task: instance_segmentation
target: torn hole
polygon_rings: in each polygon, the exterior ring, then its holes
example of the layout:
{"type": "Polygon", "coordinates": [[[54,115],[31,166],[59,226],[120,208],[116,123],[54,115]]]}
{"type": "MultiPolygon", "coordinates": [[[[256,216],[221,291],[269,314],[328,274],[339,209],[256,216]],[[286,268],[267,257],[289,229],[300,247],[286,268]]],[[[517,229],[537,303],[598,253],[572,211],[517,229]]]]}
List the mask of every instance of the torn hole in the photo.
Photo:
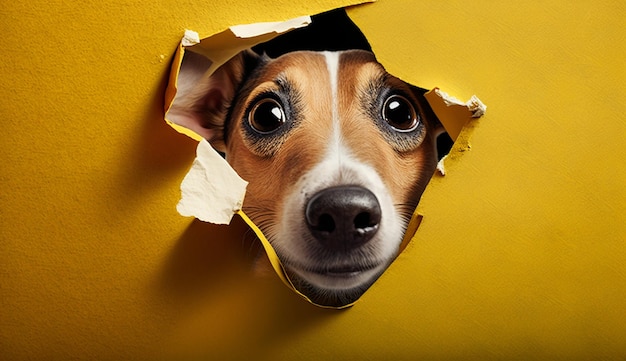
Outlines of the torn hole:
{"type": "Polygon", "coordinates": [[[183,198],[179,206],[179,213],[210,221],[214,208],[220,209],[220,222],[235,213],[240,214],[257,233],[277,274],[289,286],[312,303],[325,307],[342,308],[353,304],[373,284],[411,239],[421,218],[414,211],[429,179],[450,149],[462,126],[450,127],[437,110],[440,106],[451,107],[439,93],[411,85],[385,72],[372,55],[370,43],[342,8],[312,17],[311,24],[278,36],[262,34],[240,40],[224,41],[228,34],[222,33],[181,48],[182,57],[173,73],[174,90],[167,102],[166,119],[172,124],[201,137],[197,161],[183,183],[183,198]],[[358,225],[364,223],[360,215],[381,212],[380,224],[369,224],[367,242],[358,237],[359,231],[348,226],[329,227],[324,242],[318,242],[306,225],[304,211],[308,202],[329,187],[344,187],[351,189],[325,201],[332,210],[328,214],[338,218],[324,220],[325,224],[358,225]],[[208,151],[225,153],[227,163],[205,156],[208,151]],[[343,242],[358,246],[325,248],[324,244],[343,242]],[[219,197],[242,192],[248,196],[223,199],[219,197]],[[389,98],[408,99],[408,104],[388,102],[389,98]],[[216,183],[224,171],[230,175],[216,183]],[[385,113],[384,106],[392,106],[392,111],[385,113]],[[260,123],[250,118],[259,115],[260,123]],[[401,179],[390,175],[403,173],[401,179]],[[216,195],[208,200],[205,193],[216,195]]]}

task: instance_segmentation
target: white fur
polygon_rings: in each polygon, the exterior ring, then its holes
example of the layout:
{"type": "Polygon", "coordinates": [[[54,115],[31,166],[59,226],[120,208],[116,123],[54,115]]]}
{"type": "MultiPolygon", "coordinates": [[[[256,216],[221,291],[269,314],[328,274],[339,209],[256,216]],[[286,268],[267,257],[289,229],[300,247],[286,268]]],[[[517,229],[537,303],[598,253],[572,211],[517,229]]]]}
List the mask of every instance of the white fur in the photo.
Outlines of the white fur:
{"type": "Polygon", "coordinates": [[[339,150],[337,146],[341,143],[341,134],[339,114],[338,93],[338,83],[339,61],[339,53],[335,52],[324,52],[323,54],[326,59],[327,68],[329,73],[329,77],[332,100],[332,126],[331,147],[337,151],[339,150]]]}

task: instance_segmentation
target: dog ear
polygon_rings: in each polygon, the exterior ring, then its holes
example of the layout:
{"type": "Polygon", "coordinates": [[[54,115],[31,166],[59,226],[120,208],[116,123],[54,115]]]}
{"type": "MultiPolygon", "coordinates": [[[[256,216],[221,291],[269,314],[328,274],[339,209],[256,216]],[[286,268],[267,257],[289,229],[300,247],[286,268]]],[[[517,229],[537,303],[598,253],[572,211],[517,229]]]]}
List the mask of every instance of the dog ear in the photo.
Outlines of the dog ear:
{"type": "Polygon", "coordinates": [[[207,140],[219,151],[225,152],[224,134],[225,124],[228,110],[239,88],[246,76],[246,72],[253,68],[258,64],[260,57],[249,49],[238,54],[222,65],[209,76],[205,75],[211,66],[211,61],[202,55],[189,51],[184,56],[178,79],[177,95],[167,115],[169,120],[177,124],[192,130],[207,140]]]}

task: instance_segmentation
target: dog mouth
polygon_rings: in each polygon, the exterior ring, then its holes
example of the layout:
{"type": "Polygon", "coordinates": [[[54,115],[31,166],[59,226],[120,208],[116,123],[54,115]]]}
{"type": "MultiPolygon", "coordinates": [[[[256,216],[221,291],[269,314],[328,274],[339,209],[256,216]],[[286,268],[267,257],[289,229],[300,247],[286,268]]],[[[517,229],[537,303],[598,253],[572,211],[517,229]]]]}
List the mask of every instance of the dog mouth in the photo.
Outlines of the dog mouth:
{"type": "Polygon", "coordinates": [[[323,277],[336,278],[352,278],[376,268],[379,265],[373,264],[366,265],[350,265],[344,266],[332,267],[321,269],[310,269],[304,272],[312,273],[323,277]]]}
{"type": "Polygon", "coordinates": [[[302,265],[296,265],[284,264],[286,272],[291,282],[296,289],[316,304],[324,306],[339,307],[346,306],[354,302],[374,283],[387,267],[387,263],[369,263],[349,265],[344,265],[313,268],[302,265]]]}

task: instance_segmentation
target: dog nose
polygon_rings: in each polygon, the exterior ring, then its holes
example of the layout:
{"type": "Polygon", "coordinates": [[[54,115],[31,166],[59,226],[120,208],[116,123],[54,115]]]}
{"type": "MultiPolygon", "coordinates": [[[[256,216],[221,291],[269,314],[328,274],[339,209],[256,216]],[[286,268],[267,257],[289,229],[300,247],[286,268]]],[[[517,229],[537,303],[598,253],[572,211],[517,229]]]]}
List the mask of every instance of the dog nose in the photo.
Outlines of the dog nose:
{"type": "Polygon", "coordinates": [[[330,249],[340,251],[348,251],[366,243],[375,235],[378,230],[381,219],[381,207],[376,197],[370,190],[357,186],[339,186],[325,189],[315,194],[309,201],[306,207],[305,214],[307,225],[312,234],[321,244],[330,249]]]}

